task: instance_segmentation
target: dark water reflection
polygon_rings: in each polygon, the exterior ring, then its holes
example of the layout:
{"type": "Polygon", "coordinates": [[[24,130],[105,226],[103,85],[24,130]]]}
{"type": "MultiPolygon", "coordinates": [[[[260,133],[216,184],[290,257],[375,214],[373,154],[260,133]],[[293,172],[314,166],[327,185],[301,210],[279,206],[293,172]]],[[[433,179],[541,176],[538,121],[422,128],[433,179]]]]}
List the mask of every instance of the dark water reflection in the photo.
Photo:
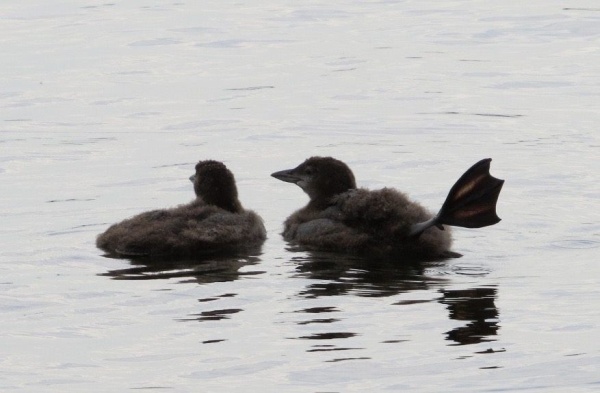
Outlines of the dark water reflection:
{"type": "MultiPolygon", "coordinates": [[[[493,286],[454,290],[443,288],[451,284],[451,280],[447,278],[433,277],[427,274],[428,270],[441,266],[446,262],[421,262],[399,263],[395,261],[384,261],[326,253],[312,253],[291,259],[296,265],[297,277],[309,278],[315,280],[298,293],[298,297],[313,298],[333,296],[353,295],[363,297],[388,297],[415,290],[438,290],[443,296],[433,300],[445,305],[450,319],[463,321],[467,324],[445,332],[445,339],[454,342],[450,345],[476,344],[487,341],[493,341],[489,336],[495,336],[499,328],[498,322],[499,312],[495,305],[497,294],[497,288],[493,286]]],[[[327,316],[299,322],[297,324],[330,324],[342,320],[334,314],[343,311],[332,307],[317,307],[298,310],[297,312],[313,314],[327,314],[327,316]]],[[[355,337],[357,333],[343,332],[327,332],[297,337],[301,339],[322,340],[355,337]]],[[[404,300],[392,304],[403,305],[430,302],[430,300],[404,300]]],[[[348,349],[331,346],[315,348],[309,351],[326,351],[348,349]]]]}
{"type": "Polygon", "coordinates": [[[350,294],[367,297],[386,297],[414,290],[424,290],[434,287],[442,286],[449,281],[442,278],[430,277],[425,274],[426,269],[440,264],[442,262],[404,262],[380,260],[342,255],[331,253],[321,252],[317,253],[311,253],[307,256],[296,257],[292,258],[292,262],[296,263],[297,276],[318,280],[299,293],[300,297],[314,298],[325,296],[334,296],[350,294]]]}
{"type": "MultiPolygon", "coordinates": [[[[356,296],[366,298],[383,298],[413,291],[432,291],[440,293],[440,297],[423,300],[402,300],[389,304],[393,307],[421,303],[438,302],[446,307],[449,319],[461,321],[464,325],[442,333],[453,345],[475,344],[490,341],[497,334],[499,313],[495,305],[498,290],[494,286],[463,289],[447,289],[452,283],[452,279],[438,274],[434,277],[430,272],[444,268],[448,261],[402,263],[321,252],[313,252],[291,257],[291,261],[294,265],[294,271],[289,279],[300,278],[309,279],[308,284],[294,295],[301,299],[313,299],[336,296],[356,296]]],[[[257,276],[266,272],[261,270],[239,271],[244,267],[258,265],[261,261],[259,249],[250,254],[223,255],[181,260],[167,259],[145,259],[129,260],[131,267],[107,271],[101,275],[121,280],[146,280],[184,278],[180,283],[196,283],[204,285],[213,283],[234,281],[247,276],[257,276]]],[[[327,327],[323,330],[288,338],[306,340],[316,343],[307,352],[345,351],[367,349],[351,346],[339,346],[340,339],[350,339],[361,334],[337,329],[337,323],[346,320],[345,311],[338,306],[326,305],[299,309],[293,312],[309,317],[295,322],[299,326],[311,325],[327,327]]],[[[191,314],[176,320],[201,322],[226,320],[245,310],[235,306],[226,308],[208,310],[191,314]]],[[[198,299],[201,303],[238,296],[235,292],[198,299]]],[[[389,344],[406,340],[389,340],[389,344]]]]}
{"type": "MultiPolygon", "coordinates": [[[[258,270],[240,272],[241,268],[258,264],[261,260],[258,255],[260,255],[260,249],[249,250],[233,254],[229,253],[218,255],[205,256],[193,259],[151,258],[128,259],[132,267],[121,269],[111,270],[101,275],[121,280],[150,280],[180,278],[190,278],[179,282],[182,283],[197,283],[202,285],[221,282],[231,282],[249,276],[256,276],[266,272],[258,270]]],[[[228,308],[203,311],[199,313],[192,313],[185,317],[176,320],[180,321],[195,321],[200,322],[230,319],[232,315],[245,311],[241,308],[228,308]]],[[[228,293],[197,300],[201,303],[238,296],[234,293],[228,293]]],[[[226,340],[210,340],[205,343],[214,343],[226,340]]]]}
{"type": "Polygon", "coordinates": [[[196,314],[191,314],[190,317],[186,318],[179,319],[179,321],[196,321],[200,322],[207,321],[216,321],[224,319],[229,319],[230,315],[238,313],[243,311],[243,309],[237,308],[233,308],[229,309],[223,309],[206,311],[196,314]]]}
{"type": "Polygon", "coordinates": [[[497,296],[497,289],[494,287],[482,287],[462,290],[440,290],[443,295],[439,302],[446,305],[451,319],[469,322],[465,326],[459,327],[446,332],[446,339],[456,342],[456,345],[474,344],[486,341],[493,341],[489,336],[495,336],[499,328],[498,323],[499,312],[494,303],[497,296]]]}
{"type": "Polygon", "coordinates": [[[196,282],[200,284],[206,284],[220,282],[235,281],[243,276],[260,275],[265,271],[239,271],[242,267],[254,265],[260,263],[259,250],[252,250],[252,253],[245,252],[241,253],[204,256],[192,259],[152,258],[127,259],[133,267],[113,270],[101,274],[115,279],[130,280],[146,280],[180,278],[190,277],[194,280],[184,280],[183,283],[196,282]]]}

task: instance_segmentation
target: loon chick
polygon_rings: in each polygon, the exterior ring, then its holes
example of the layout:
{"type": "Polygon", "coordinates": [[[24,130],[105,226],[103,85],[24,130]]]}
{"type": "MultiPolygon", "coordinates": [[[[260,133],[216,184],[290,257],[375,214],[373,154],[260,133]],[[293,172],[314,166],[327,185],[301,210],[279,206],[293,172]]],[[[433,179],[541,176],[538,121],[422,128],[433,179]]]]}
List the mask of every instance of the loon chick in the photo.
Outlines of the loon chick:
{"type": "Polygon", "coordinates": [[[260,217],[253,211],[244,209],[239,201],[234,176],[223,163],[211,160],[197,162],[195,169],[195,174],[190,177],[196,196],[195,201],[172,208],[145,212],[113,225],[97,237],[97,247],[110,253],[125,257],[156,256],[192,257],[212,253],[234,251],[259,246],[266,239],[266,230],[260,217]]]}
{"type": "Polygon", "coordinates": [[[435,216],[416,202],[412,201],[403,193],[391,188],[377,190],[357,189],[353,173],[345,163],[330,157],[311,157],[294,169],[279,171],[270,175],[280,180],[298,185],[310,198],[309,203],[285,219],[283,235],[284,239],[309,249],[349,252],[382,257],[400,257],[424,259],[433,259],[461,255],[449,251],[452,241],[450,232],[444,225],[474,228],[493,225],[500,221],[495,212],[496,203],[504,181],[493,177],[489,173],[490,159],[481,160],[470,168],[453,186],[439,213],[435,216]]]}

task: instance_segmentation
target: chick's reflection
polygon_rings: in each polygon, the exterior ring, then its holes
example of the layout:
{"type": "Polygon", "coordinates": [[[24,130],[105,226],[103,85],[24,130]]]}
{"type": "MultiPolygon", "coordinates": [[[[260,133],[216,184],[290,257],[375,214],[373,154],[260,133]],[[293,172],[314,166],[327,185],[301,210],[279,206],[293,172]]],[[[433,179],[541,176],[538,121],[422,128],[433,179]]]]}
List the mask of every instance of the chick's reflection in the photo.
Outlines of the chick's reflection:
{"type": "Polygon", "coordinates": [[[453,341],[458,345],[474,344],[487,341],[494,341],[490,336],[495,336],[499,328],[498,323],[498,318],[499,314],[494,302],[497,295],[497,289],[493,287],[482,287],[463,290],[440,290],[443,295],[439,302],[446,305],[451,319],[469,322],[465,325],[446,332],[446,339],[453,341]]]}
{"type": "Polygon", "coordinates": [[[420,263],[408,264],[398,264],[391,261],[383,261],[324,252],[312,252],[305,256],[297,257],[292,259],[297,265],[296,270],[299,276],[315,280],[298,295],[303,297],[314,298],[325,296],[334,296],[350,294],[368,297],[386,297],[413,290],[422,290],[438,285],[442,285],[446,280],[428,277],[425,273],[426,264],[420,263]]]}
{"type": "Polygon", "coordinates": [[[181,282],[196,282],[200,284],[205,284],[217,282],[235,281],[243,276],[262,274],[264,271],[246,271],[240,272],[241,268],[260,263],[259,250],[255,252],[249,253],[214,255],[210,257],[179,259],[164,259],[152,258],[130,259],[131,267],[122,269],[111,270],[102,274],[114,279],[135,280],[167,279],[176,278],[192,278],[181,282]]]}

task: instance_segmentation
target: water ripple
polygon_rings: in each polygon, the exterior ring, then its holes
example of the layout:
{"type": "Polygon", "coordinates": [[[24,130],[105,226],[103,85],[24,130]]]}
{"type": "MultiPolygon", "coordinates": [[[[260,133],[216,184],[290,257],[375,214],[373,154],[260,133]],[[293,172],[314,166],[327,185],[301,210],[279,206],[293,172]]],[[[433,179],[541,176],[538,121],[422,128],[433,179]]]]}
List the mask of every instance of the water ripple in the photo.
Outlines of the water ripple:
{"type": "Polygon", "coordinates": [[[554,247],[566,249],[589,249],[596,248],[600,247],[600,241],[587,239],[568,239],[564,240],[555,241],[551,243],[554,247]]]}

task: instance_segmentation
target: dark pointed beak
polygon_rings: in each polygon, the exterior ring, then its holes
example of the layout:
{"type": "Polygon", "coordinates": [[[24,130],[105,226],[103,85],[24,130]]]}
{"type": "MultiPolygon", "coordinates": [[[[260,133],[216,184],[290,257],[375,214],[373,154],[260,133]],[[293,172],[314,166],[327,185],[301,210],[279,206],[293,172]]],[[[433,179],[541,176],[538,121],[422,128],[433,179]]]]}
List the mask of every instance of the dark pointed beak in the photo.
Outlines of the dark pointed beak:
{"type": "Polygon", "coordinates": [[[191,176],[190,175],[189,180],[193,183],[194,183],[196,176],[196,174],[195,174],[191,176]]]}
{"type": "Polygon", "coordinates": [[[296,184],[298,182],[302,179],[296,175],[293,174],[293,169],[289,169],[291,170],[284,170],[276,172],[271,174],[271,176],[282,181],[296,184]]]}

